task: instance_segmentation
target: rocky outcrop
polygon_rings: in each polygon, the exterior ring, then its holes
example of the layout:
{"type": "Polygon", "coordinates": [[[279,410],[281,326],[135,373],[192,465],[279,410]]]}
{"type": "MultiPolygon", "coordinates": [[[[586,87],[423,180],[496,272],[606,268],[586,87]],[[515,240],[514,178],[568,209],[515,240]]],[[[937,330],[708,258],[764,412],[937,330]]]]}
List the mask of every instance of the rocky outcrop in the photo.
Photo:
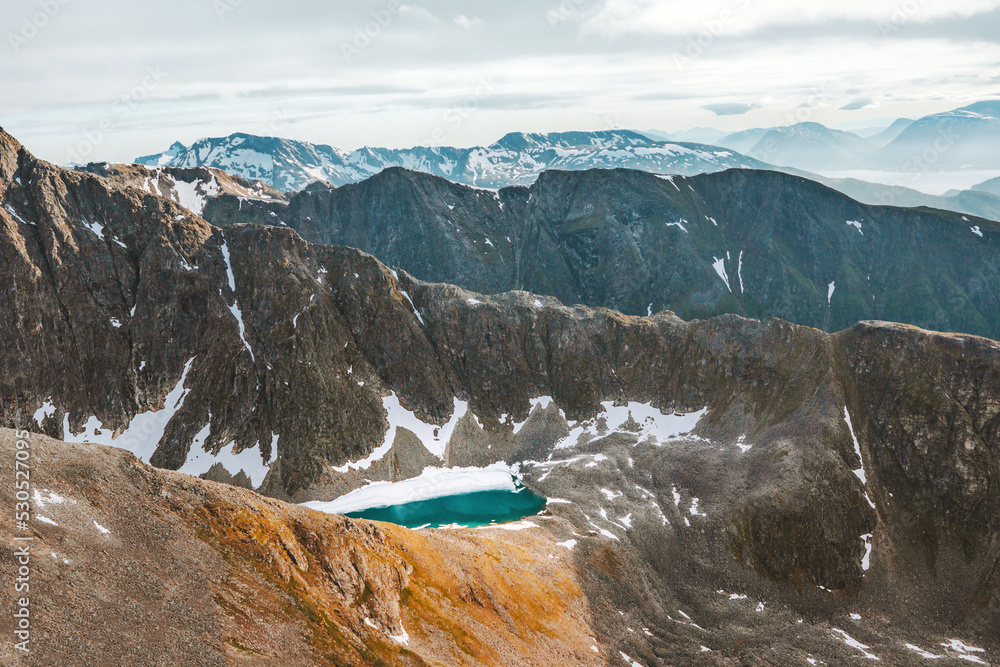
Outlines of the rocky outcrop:
{"type": "Polygon", "coordinates": [[[76,170],[102,176],[113,184],[124,187],[134,187],[179,203],[195,215],[202,215],[207,205],[218,197],[227,196],[235,198],[238,206],[247,201],[280,203],[286,200],[283,194],[258,180],[252,182],[218,169],[202,167],[185,168],[167,167],[147,167],[140,165],[128,165],[104,163],[91,163],[76,170]]]}

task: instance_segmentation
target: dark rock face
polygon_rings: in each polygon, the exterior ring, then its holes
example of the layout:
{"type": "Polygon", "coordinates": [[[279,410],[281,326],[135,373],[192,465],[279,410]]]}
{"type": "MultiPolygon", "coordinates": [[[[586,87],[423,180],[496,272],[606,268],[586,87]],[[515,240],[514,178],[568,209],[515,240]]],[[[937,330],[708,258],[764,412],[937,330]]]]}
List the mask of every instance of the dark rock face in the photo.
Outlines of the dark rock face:
{"type": "MultiPolygon", "coordinates": [[[[629,637],[615,612],[632,605],[638,622],[671,638],[677,614],[654,600],[690,600],[689,610],[720,615],[716,590],[746,594],[795,614],[814,613],[832,619],[856,610],[941,639],[959,630],[995,647],[999,615],[1000,347],[989,339],[931,333],[902,325],[867,322],[835,335],[773,319],[755,321],[732,315],[688,323],[667,312],[643,319],[600,308],[572,307],[520,291],[486,298],[454,286],[421,282],[355,249],[310,244],[289,228],[254,225],[213,227],[170,201],[87,174],[67,172],[35,160],[6,135],[0,135],[0,255],[4,322],[0,331],[0,422],[68,439],[84,436],[126,447],[157,466],[201,474],[233,457],[261,491],[289,500],[329,499],[370,479],[401,479],[435,461],[452,465],[522,462],[528,483],[550,497],[569,500],[553,508],[587,538],[588,594],[608,621],[609,640],[668,664],[678,664],[670,642],[629,637]],[[344,466],[389,445],[364,472],[344,466]],[[687,426],[667,432],[675,412],[696,416],[687,426]],[[441,428],[440,449],[413,424],[441,428]],[[399,411],[413,415],[405,432],[399,411]]],[[[806,221],[810,210],[794,192],[744,187],[737,173],[718,223],[693,221],[670,242],[690,251],[676,271],[714,272],[693,246],[700,237],[744,251],[744,281],[762,293],[794,294],[822,275],[821,248],[840,254],[840,266],[852,266],[851,233],[890,253],[907,223],[912,240],[928,235],[939,214],[873,211],[848,202],[830,216],[881,215],[860,234],[848,224],[843,246],[813,219],[784,237],[763,213],[737,228],[738,212],[798,210],[806,221]],[[768,238],[777,250],[805,247],[801,285],[780,290],[764,279],[765,243],[768,238]],[[808,257],[816,259],[815,278],[807,278],[808,257]]],[[[542,206],[534,218],[540,238],[571,237],[580,258],[621,238],[608,231],[625,213],[587,210],[572,179],[555,173],[542,180],[554,195],[518,190],[501,193],[504,210],[542,206]],[[590,236],[572,237],[575,224],[590,236]]],[[[643,206],[643,187],[678,193],[697,209],[701,201],[719,201],[711,177],[669,183],[631,172],[597,173],[587,192],[614,178],[636,183],[632,206],[643,206]]],[[[983,225],[984,237],[953,241],[968,267],[978,243],[995,242],[996,231],[983,225]]],[[[724,640],[730,655],[761,656],[732,636],[724,640]]],[[[890,270],[873,268],[873,282],[888,280],[890,270]]],[[[636,221],[636,239],[654,215],[636,221]]]]}
{"type": "Polygon", "coordinates": [[[605,307],[636,315],[671,309],[686,320],[731,313],[760,318],[773,316],[832,332],[869,319],[897,321],[932,329],[1000,337],[1000,224],[955,213],[863,205],[816,183],[780,173],[741,170],[670,180],[635,171],[546,172],[531,188],[509,188],[493,194],[460,186],[428,175],[394,169],[355,186],[294,195],[287,206],[239,202],[233,198],[216,199],[205,209],[205,218],[218,225],[246,222],[290,226],[311,242],[357,247],[424,280],[453,283],[484,294],[520,289],[556,297],[563,302],[605,307]]]}

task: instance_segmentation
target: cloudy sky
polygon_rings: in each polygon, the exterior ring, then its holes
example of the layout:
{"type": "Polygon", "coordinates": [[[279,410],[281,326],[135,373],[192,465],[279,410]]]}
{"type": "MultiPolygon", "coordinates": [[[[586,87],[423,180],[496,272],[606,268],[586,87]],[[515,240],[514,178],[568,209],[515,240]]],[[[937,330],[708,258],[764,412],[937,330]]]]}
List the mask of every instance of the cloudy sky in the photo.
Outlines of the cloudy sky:
{"type": "Polygon", "coordinates": [[[131,0],[4,0],[0,8],[3,42],[0,46],[0,124],[41,157],[61,163],[76,155],[91,160],[125,161],[182,142],[239,131],[288,137],[341,147],[488,144],[509,131],[548,131],[624,127],[673,131],[703,125],[733,130],[811,120],[834,125],[933,113],[1000,96],[1000,0],[562,0],[508,0],[503,3],[444,0],[327,2],[322,0],[174,0],[154,3],[131,0]]]}

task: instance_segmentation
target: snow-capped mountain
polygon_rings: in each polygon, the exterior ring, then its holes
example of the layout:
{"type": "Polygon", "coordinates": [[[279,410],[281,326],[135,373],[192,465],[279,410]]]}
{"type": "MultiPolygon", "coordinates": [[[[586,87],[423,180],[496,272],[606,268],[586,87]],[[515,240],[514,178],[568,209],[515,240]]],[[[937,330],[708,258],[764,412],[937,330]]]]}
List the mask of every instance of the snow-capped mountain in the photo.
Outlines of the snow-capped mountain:
{"type": "Polygon", "coordinates": [[[604,131],[543,134],[511,133],[488,147],[459,148],[447,147],[396,149],[365,147],[352,152],[344,152],[329,146],[238,133],[224,138],[202,139],[188,148],[176,142],[167,152],[138,158],[137,164],[155,167],[213,167],[252,180],[258,179],[283,192],[299,191],[315,181],[324,181],[336,186],[359,182],[390,167],[402,167],[425,172],[470,185],[491,188],[531,184],[545,170],[578,170],[596,168],[629,168],[660,173],[691,175],[734,168],[763,168],[767,165],[727,149],[705,145],[657,141],[633,131],[604,131]]]}
{"type": "Polygon", "coordinates": [[[979,102],[962,108],[921,118],[908,127],[895,139],[872,156],[871,164],[875,168],[912,171],[952,169],[1000,169],[1000,100],[979,102]]]}

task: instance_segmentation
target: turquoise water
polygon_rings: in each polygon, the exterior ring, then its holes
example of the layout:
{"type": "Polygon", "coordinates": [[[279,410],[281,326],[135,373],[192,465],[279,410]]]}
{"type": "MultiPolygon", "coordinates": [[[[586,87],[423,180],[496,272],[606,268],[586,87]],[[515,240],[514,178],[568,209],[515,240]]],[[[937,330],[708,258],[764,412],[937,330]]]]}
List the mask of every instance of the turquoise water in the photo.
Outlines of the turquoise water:
{"type": "Polygon", "coordinates": [[[456,495],[349,513],[347,517],[386,522],[410,528],[434,528],[453,525],[472,527],[511,522],[539,513],[546,506],[546,498],[521,486],[517,491],[486,491],[456,495]]]}

